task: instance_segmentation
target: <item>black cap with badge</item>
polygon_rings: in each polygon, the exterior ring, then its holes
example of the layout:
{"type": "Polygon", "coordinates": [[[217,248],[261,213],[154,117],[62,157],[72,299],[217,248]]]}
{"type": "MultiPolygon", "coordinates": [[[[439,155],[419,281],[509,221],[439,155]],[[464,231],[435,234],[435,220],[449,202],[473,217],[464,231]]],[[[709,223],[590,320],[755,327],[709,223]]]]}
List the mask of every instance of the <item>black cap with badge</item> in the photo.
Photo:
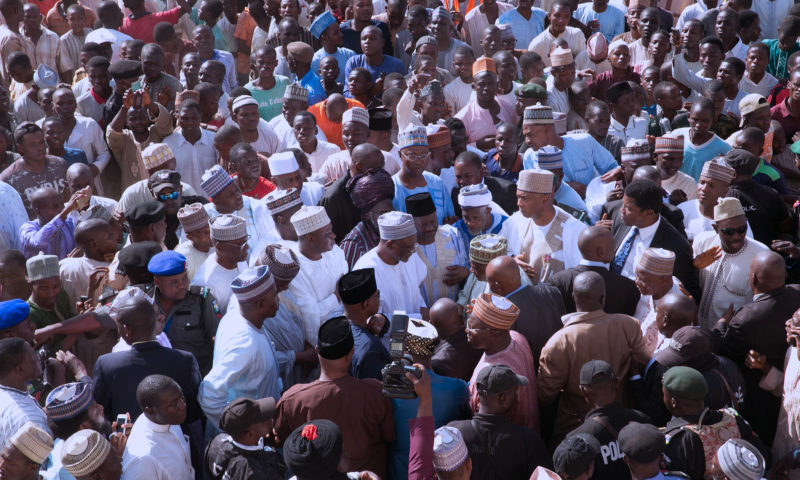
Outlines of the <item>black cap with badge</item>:
{"type": "Polygon", "coordinates": [[[480,371],[476,380],[477,389],[481,395],[488,395],[502,393],[516,386],[525,386],[529,384],[528,378],[514,373],[511,368],[505,365],[490,365],[485,367],[480,371]]]}

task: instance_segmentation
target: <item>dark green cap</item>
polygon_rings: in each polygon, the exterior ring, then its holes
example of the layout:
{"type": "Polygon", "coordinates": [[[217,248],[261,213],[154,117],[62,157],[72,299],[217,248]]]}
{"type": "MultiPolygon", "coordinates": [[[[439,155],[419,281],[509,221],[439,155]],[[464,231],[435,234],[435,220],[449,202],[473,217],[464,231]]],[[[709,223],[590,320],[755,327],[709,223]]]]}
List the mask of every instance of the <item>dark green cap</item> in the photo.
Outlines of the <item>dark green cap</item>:
{"type": "Polygon", "coordinates": [[[524,98],[545,98],[547,94],[546,90],[540,85],[533,83],[529,83],[521,86],[516,90],[516,96],[524,98]]]}
{"type": "Polygon", "coordinates": [[[664,374],[663,381],[664,388],[673,396],[680,399],[691,400],[699,400],[704,398],[708,391],[708,386],[706,380],[700,372],[692,368],[683,366],[676,366],[671,368],[664,374]]]}

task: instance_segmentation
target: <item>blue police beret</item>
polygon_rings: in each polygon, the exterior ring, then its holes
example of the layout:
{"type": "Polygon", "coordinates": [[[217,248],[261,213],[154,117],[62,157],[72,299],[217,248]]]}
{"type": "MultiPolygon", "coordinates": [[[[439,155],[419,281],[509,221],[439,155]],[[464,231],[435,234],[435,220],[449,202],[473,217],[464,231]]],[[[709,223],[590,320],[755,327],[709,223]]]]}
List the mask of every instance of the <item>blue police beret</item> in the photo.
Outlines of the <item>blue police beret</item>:
{"type": "Polygon", "coordinates": [[[0,330],[3,330],[11,328],[17,325],[29,317],[30,308],[26,301],[18,299],[8,300],[9,301],[0,302],[0,330]]]}
{"type": "Polygon", "coordinates": [[[175,251],[167,250],[154,255],[150,260],[148,264],[148,271],[154,275],[159,276],[170,276],[180,274],[186,271],[186,260],[185,256],[175,251]]]}

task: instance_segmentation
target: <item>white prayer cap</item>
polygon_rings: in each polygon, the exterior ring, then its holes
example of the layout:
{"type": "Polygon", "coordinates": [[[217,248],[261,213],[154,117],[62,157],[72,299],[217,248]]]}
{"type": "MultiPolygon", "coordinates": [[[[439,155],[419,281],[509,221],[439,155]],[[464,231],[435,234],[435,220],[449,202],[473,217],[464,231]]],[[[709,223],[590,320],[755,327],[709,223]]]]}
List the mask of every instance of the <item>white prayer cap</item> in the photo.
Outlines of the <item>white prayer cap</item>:
{"type": "Polygon", "coordinates": [[[254,105],[258,108],[258,101],[253,98],[252,96],[248,95],[240,95],[234,99],[231,110],[235,114],[237,109],[243,106],[250,105],[254,105]]]}
{"type": "Polygon", "coordinates": [[[99,432],[89,429],[85,429],[79,431],[68,438],[64,443],[62,450],[61,460],[65,470],[74,477],[82,477],[87,476],[97,471],[105,460],[111,448],[110,444],[99,432]]]}
{"type": "Polygon", "coordinates": [[[566,66],[570,65],[574,63],[573,55],[570,49],[561,47],[558,47],[550,53],[551,64],[553,67],[566,66]]]}
{"type": "Polygon", "coordinates": [[[482,183],[480,184],[466,186],[461,188],[458,195],[458,203],[461,208],[488,207],[492,200],[492,195],[486,186],[482,183]]]}
{"type": "Polygon", "coordinates": [[[758,480],[763,477],[765,469],[765,460],[757,449],[747,441],[737,438],[728,439],[716,453],[716,457],[719,465],[726,478],[733,480],[758,480]]]}
{"type": "Polygon", "coordinates": [[[396,211],[391,211],[381,215],[378,219],[379,232],[381,240],[401,240],[415,235],[417,232],[413,218],[410,214],[396,211]]]}
{"type": "Polygon", "coordinates": [[[222,214],[209,220],[210,230],[210,235],[213,240],[225,242],[240,240],[247,237],[246,222],[243,218],[235,215],[227,214],[222,214]]]}
{"type": "Polygon", "coordinates": [[[318,230],[330,224],[331,222],[323,206],[304,206],[292,215],[290,220],[299,237],[318,230]]]}
{"type": "Polygon", "coordinates": [[[26,457],[35,464],[42,464],[48,457],[53,448],[54,442],[52,436],[46,432],[33,422],[27,422],[12,436],[9,442],[26,457]]]}
{"type": "Polygon", "coordinates": [[[342,125],[349,122],[353,122],[362,124],[369,127],[369,114],[367,110],[363,108],[359,107],[354,107],[345,111],[342,116],[342,125]]]}
{"type": "Polygon", "coordinates": [[[286,174],[295,172],[299,170],[299,166],[293,152],[288,151],[286,152],[278,152],[269,157],[268,162],[269,169],[272,176],[286,174]]]}
{"type": "Polygon", "coordinates": [[[546,170],[536,169],[528,169],[519,172],[518,183],[518,189],[526,192],[542,194],[549,194],[553,193],[554,175],[552,172],[546,170]]]}

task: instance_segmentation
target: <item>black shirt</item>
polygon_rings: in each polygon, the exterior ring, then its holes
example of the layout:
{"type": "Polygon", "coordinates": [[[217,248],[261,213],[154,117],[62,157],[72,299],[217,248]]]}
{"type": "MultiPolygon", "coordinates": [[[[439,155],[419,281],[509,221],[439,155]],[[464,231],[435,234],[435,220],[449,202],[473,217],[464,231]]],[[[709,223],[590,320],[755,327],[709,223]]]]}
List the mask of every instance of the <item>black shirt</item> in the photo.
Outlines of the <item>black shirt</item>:
{"type": "Polygon", "coordinates": [[[785,220],[789,215],[787,208],[779,194],[773,189],[756,183],[751,180],[729,186],[727,196],[739,199],[745,212],[749,224],[753,232],[754,238],[765,245],[770,245],[772,241],[779,238],[779,224],[785,220]]]}
{"type": "MultiPolygon", "coordinates": [[[[359,54],[363,53],[360,42],[361,31],[354,29],[352,25],[354,20],[349,20],[344,22],[340,26],[341,32],[343,36],[343,46],[352,50],[359,54]]],[[[379,28],[383,34],[384,39],[383,54],[393,56],[393,52],[392,37],[388,26],[383,22],[375,20],[370,20],[370,24],[379,28]]]]}
{"type": "Polygon", "coordinates": [[[207,476],[213,480],[239,480],[262,479],[279,479],[284,478],[285,467],[280,456],[275,451],[268,447],[250,450],[241,448],[233,444],[231,437],[224,433],[218,435],[210,442],[205,451],[204,464],[207,476]]]}

